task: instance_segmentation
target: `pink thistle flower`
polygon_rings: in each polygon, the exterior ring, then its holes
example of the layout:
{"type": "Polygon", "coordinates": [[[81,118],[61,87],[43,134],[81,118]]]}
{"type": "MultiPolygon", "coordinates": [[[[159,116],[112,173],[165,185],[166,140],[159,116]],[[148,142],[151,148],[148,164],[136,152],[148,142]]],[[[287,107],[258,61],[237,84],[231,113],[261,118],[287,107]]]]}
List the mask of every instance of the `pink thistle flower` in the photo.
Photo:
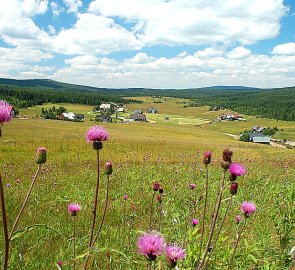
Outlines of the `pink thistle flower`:
{"type": "Polygon", "coordinates": [[[112,163],[109,161],[105,163],[104,168],[104,172],[107,176],[108,175],[112,174],[113,170],[112,163]]]}
{"type": "Polygon", "coordinates": [[[123,197],[124,200],[126,201],[128,199],[128,195],[125,194],[123,197]]]}
{"type": "Polygon", "coordinates": [[[241,216],[239,215],[238,214],[235,218],[236,224],[238,225],[239,224],[241,220],[241,216]]]}
{"type": "Polygon", "coordinates": [[[165,250],[167,264],[169,268],[175,268],[177,263],[177,261],[182,259],[186,256],[185,251],[185,250],[180,247],[179,247],[175,245],[170,245],[172,246],[167,246],[165,250]]]}
{"type": "Polygon", "coordinates": [[[241,210],[244,214],[246,218],[249,217],[250,217],[250,215],[256,212],[256,205],[254,203],[245,201],[246,202],[243,202],[241,206],[241,210]]]}
{"type": "Polygon", "coordinates": [[[2,124],[11,120],[13,116],[12,106],[6,102],[2,100],[0,100],[0,123],[2,124]]]}
{"type": "Polygon", "coordinates": [[[236,162],[234,162],[230,164],[229,168],[229,172],[234,175],[239,176],[243,175],[244,173],[245,175],[246,170],[244,166],[236,162]]]}
{"type": "Polygon", "coordinates": [[[192,219],[192,223],[193,227],[194,227],[199,224],[199,223],[198,219],[192,219]]]}
{"type": "Polygon", "coordinates": [[[76,204],[69,204],[68,207],[68,212],[70,212],[72,216],[76,216],[77,214],[81,209],[80,205],[76,204]]]}
{"type": "Polygon", "coordinates": [[[60,268],[62,267],[63,263],[62,261],[58,261],[57,264],[60,268]]]}
{"type": "Polygon", "coordinates": [[[192,184],[194,183],[190,184],[190,187],[193,191],[196,187],[196,184],[192,184]]]}
{"type": "Polygon", "coordinates": [[[100,126],[92,126],[86,133],[86,138],[87,142],[95,142],[100,141],[98,142],[107,141],[109,137],[107,130],[104,127],[100,126]]]}
{"type": "Polygon", "coordinates": [[[152,261],[156,260],[157,256],[162,255],[164,251],[165,245],[165,243],[164,238],[157,233],[148,233],[150,234],[143,235],[138,238],[138,240],[137,245],[139,254],[145,255],[144,256],[148,259],[146,260],[152,261]]]}

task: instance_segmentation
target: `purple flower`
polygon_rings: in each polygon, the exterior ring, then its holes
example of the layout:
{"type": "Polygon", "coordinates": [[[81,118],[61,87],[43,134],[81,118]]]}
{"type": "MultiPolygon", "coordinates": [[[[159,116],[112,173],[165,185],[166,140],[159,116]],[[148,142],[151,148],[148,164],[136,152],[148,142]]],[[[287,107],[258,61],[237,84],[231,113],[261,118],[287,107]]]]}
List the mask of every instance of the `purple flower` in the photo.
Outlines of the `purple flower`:
{"type": "Polygon", "coordinates": [[[70,212],[72,216],[76,216],[77,214],[81,209],[80,205],[76,204],[69,204],[68,207],[68,212],[70,212]]]}
{"type": "Polygon", "coordinates": [[[10,182],[9,184],[8,182],[6,185],[7,188],[10,188],[11,186],[10,182]]]}
{"type": "Polygon", "coordinates": [[[256,212],[256,205],[254,203],[245,201],[245,202],[242,203],[241,207],[241,211],[244,213],[245,217],[249,217],[252,214],[256,212]]]}
{"type": "Polygon", "coordinates": [[[107,130],[104,127],[100,126],[92,126],[86,133],[86,138],[87,142],[94,142],[99,141],[99,142],[103,141],[107,141],[109,137],[107,130]]]}
{"type": "Polygon", "coordinates": [[[123,197],[124,200],[126,201],[128,199],[128,195],[125,194],[123,197]]]}
{"type": "Polygon", "coordinates": [[[235,218],[236,224],[238,225],[239,224],[241,220],[241,216],[239,215],[238,214],[235,218]]]}
{"type": "Polygon", "coordinates": [[[13,116],[12,106],[6,102],[2,100],[0,100],[0,123],[2,124],[11,120],[13,116]]]}
{"type": "Polygon", "coordinates": [[[153,185],[153,189],[155,192],[159,190],[161,187],[159,183],[157,182],[156,181],[153,185]]]}
{"type": "Polygon", "coordinates": [[[207,165],[208,164],[210,164],[211,160],[212,152],[208,151],[207,150],[204,154],[203,159],[203,163],[207,165]]]}
{"type": "Polygon", "coordinates": [[[198,225],[199,222],[198,219],[192,219],[192,224],[194,228],[196,225],[198,225]]]}
{"type": "Polygon", "coordinates": [[[236,162],[234,162],[230,164],[229,169],[230,174],[237,176],[241,176],[241,175],[245,174],[246,170],[244,166],[236,162]]]}
{"type": "Polygon", "coordinates": [[[148,233],[150,234],[143,235],[138,238],[138,240],[137,245],[139,254],[145,255],[144,256],[148,259],[146,260],[152,261],[156,260],[157,256],[162,255],[164,251],[165,245],[165,243],[164,238],[157,233],[148,233]]]}
{"type": "Polygon", "coordinates": [[[167,246],[165,250],[167,264],[169,268],[175,268],[177,263],[177,261],[182,259],[186,256],[185,251],[185,250],[180,247],[179,247],[175,245],[170,245],[172,246],[167,246]]]}
{"type": "Polygon", "coordinates": [[[196,187],[196,184],[192,184],[194,183],[190,184],[190,187],[193,191],[196,187]]]}

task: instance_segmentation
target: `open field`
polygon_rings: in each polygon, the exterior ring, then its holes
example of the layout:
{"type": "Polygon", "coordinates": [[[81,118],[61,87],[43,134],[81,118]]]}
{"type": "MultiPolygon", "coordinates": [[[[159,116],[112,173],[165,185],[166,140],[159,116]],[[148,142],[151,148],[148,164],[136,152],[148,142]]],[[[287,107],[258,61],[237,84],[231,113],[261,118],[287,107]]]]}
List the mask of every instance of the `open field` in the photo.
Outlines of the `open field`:
{"type": "MultiPolygon", "coordinates": [[[[191,229],[190,222],[194,209],[192,201],[204,193],[205,170],[202,161],[202,153],[208,150],[213,151],[213,159],[209,169],[210,180],[209,213],[213,211],[213,202],[222,172],[219,163],[222,151],[227,147],[234,150],[234,160],[245,165],[247,173],[239,179],[239,190],[225,224],[219,245],[207,269],[224,269],[231,252],[237,226],[234,221],[236,215],[240,213],[240,203],[247,200],[255,202],[258,210],[249,220],[243,239],[237,251],[234,269],[290,269],[291,258],[286,255],[294,244],[294,230],[277,233],[274,221],[279,220],[281,207],[294,221],[294,205],[290,194],[295,188],[295,151],[270,146],[239,142],[222,133],[236,134],[255,125],[264,126],[276,126],[281,130],[276,137],[295,140],[295,123],[245,116],[246,122],[223,122],[208,124],[221,112],[208,112],[208,107],[183,108],[183,104],[176,102],[181,100],[171,99],[157,104],[147,98],[146,103],[126,105],[129,111],[151,107],[158,107],[160,114],[150,116],[156,123],[120,123],[102,124],[109,132],[110,138],[101,151],[101,165],[111,159],[115,171],[111,177],[110,200],[105,223],[93,257],[92,269],[137,270],[147,269],[145,259],[136,253],[136,240],[139,233],[148,229],[153,182],[159,181],[164,189],[161,232],[169,242],[177,242],[186,248],[187,258],[179,263],[179,269],[191,269],[196,256],[195,247],[201,226],[191,229]],[[124,214],[123,194],[129,194],[124,214]],[[194,190],[189,189],[189,183],[195,183],[198,187],[194,190]],[[164,115],[173,116],[167,122],[161,120],[164,115]],[[283,233],[286,238],[286,243],[279,245],[283,233]],[[105,255],[108,250],[111,260],[105,255]]],[[[91,106],[60,104],[70,111],[85,114],[87,121],[83,123],[37,119],[31,117],[41,113],[41,107],[51,107],[52,103],[22,110],[28,119],[15,119],[4,125],[1,143],[0,169],[4,183],[12,185],[5,188],[9,227],[17,213],[36,168],[34,160],[36,147],[43,146],[48,148],[48,159],[37,182],[19,229],[35,224],[46,224],[53,229],[37,229],[26,233],[12,242],[11,269],[54,269],[56,261],[64,261],[64,269],[72,269],[72,220],[67,211],[67,205],[72,202],[80,203],[82,209],[77,218],[77,254],[82,254],[87,247],[95,182],[95,152],[85,140],[85,131],[96,123],[89,121],[91,106]]],[[[99,218],[103,208],[106,177],[102,176],[99,199],[99,218]]],[[[158,228],[160,216],[157,202],[154,215],[156,220],[154,226],[158,228]]],[[[203,200],[197,203],[196,217],[200,219],[203,200]]],[[[83,258],[77,260],[78,269],[82,269],[83,258]]],[[[0,238],[0,245],[3,246],[3,238],[0,238]]],[[[209,232],[209,222],[205,230],[209,232]]],[[[0,253],[0,262],[4,254],[0,253]]],[[[211,220],[208,214],[207,221],[211,220]]]]}

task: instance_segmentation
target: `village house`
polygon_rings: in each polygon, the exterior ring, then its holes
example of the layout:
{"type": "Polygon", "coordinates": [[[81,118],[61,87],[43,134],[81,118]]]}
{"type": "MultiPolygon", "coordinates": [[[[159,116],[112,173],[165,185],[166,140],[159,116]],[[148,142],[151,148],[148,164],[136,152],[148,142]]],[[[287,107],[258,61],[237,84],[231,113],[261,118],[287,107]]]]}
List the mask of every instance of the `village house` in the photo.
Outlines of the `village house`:
{"type": "Polygon", "coordinates": [[[263,134],[263,131],[266,129],[263,127],[253,126],[255,127],[252,127],[249,134],[249,138],[250,142],[256,143],[269,144],[270,144],[271,139],[270,137],[263,134]]]}
{"type": "Polygon", "coordinates": [[[112,121],[112,117],[106,114],[102,114],[104,115],[96,115],[95,120],[95,121],[102,122],[106,122],[111,123],[112,121]]]}
{"type": "Polygon", "coordinates": [[[226,114],[224,113],[220,115],[219,114],[218,119],[221,120],[233,121],[236,120],[243,120],[243,117],[235,113],[231,114],[226,114]]]}
{"type": "Polygon", "coordinates": [[[59,119],[64,120],[75,120],[76,118],[75,119],[75,114],[72,112],[63,112],[65,113],[61,113],[59,116],[59,119]]]}
{"type": "Polygon", "coordinates": [[[148,109],[148,113],[150,113],[154,114],[158,113],[158,109],[156,108],[151,108],[153,107],[149,108],[148,109]]]}
{"type": "Polygon", "coordinates": [[[125,108],[121,107],[120,107],[116,110],[119,112],[125,112],[125,108]]]}
{"type": "Polygon", "coordinates": [[[134,121],[138,121],[143,122],[147,121],[146,116],[145,114],[139,113],[135,113],[130,115],[130,119],[132,119],[134,121]]]}
{"type": "Polygon", "coordinates": [[[135,115],[136,114],[142,114],[144,112],[142,110],[138,109],[137,109],[133,111],[135,115]]]}

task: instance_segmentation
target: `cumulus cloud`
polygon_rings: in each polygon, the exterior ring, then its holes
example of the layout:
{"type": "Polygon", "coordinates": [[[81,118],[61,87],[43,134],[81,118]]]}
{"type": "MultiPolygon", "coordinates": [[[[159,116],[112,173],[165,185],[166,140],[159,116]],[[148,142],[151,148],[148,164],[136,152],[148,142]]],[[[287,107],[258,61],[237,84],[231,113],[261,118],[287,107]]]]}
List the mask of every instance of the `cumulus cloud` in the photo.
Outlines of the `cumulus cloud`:
{"type": "MultiPolygon", "coordinates": [[[[225,52],[210,58],[200,58],[199,55],[204,51],[198,51],[193,54],[184,53],[181,57],[177,56],[171,58],[150,56],[145,53],[138,53],[132,57],[121,60],[121,61],[105,57],[99,57],[88,55],[71,58],[66,61],[67,67],[60,69],[53,74],[52,78],[61,81],[95,86],[100,87],[140,87],[163,88],[188,88],[215,85],[234,85],[238,84],[243,85],[261,87],[265,87],[286,86],[294,84],[295,68],[295,56],[284,55],[280,56],[276,55],[272,56],[251,54],[247,54],[247,61],[241,57],[233,59],[228,58],[229,52],[225,52]]],[[[242,51],[239,46],[231,51],[242,51]]]]}
{"type": "Polygon", "coordinates": [[[244,59],[250,56],[251,52],[250,50],[244,47],[237,47],[235,48],[231,51],[229,52],[227,56],[228,56],[228,59],[232,59],[235,60],[240,59],[244,59]]]}
{"type": "Polygon", "coordinates": [[[226,1],[222,0],[211,1],[203,0],[198,1],[184,0],[176,0],[172,1],[160,0],[127,0],[123,1],[119,0],[94,0],[89,7],[89,11],[98,14],[108,17],[118,16],[128,21],[133,21],[135,25],[134,29],[142,41],[146,44],[164,44],[168,45],[183,44],[197,45],[204,44],[211,44],[217,42],[233,42],[238,41],[243,44],[250,44],[257,41],[274,37],[278,34],[280,27],[280,19],[288,10],[284,5],[282,0],[269,0],[266,5],[265,0],[230,0],[226,1]]]}
{"type": "Polygon", "coordinates": [[[291,43],[286,43],[277,45],[272,51],[273,54],[282,55],[295,55],[295,43],[293,42],[289,42],[291,43]]]}

